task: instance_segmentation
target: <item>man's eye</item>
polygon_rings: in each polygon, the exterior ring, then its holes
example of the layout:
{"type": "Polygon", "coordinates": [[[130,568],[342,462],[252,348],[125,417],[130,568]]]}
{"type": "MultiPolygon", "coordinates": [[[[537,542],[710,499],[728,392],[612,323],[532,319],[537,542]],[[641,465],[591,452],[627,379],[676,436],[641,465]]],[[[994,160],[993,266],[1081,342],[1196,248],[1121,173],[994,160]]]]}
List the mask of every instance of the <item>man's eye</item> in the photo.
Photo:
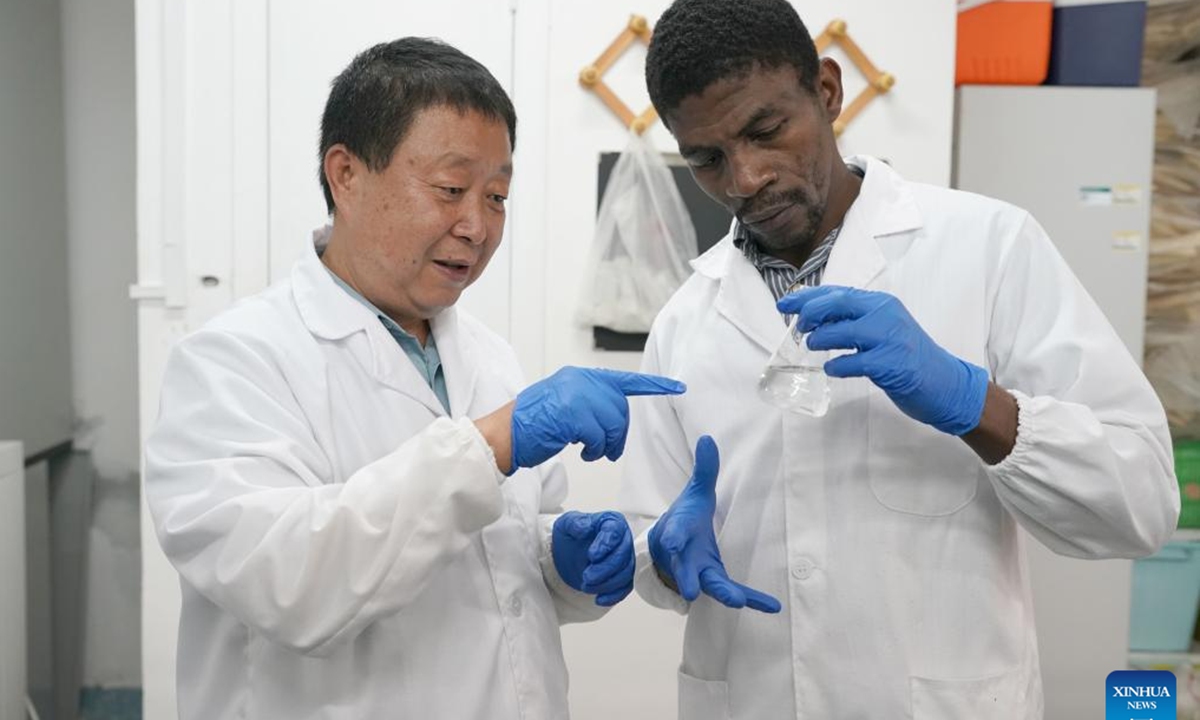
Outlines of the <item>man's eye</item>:
{"type": "Polygon", "coordinates": [[[492,194],[491,199],[498,204],[503,205],[508,200],[507,196],[499,194],[492,194]]]}
{"type": "Polygon", "coordinates": [[[460,195],[464,192],[464,188],[454,187],[444,187],[441,189],[451,196],[456,196],[460,195]]]}
{"type": "Polygon", "coordinates": [[[767,129],[753,133],[751,137],[757,141],[768,140],[777,135],[782,125],[780,124],[767,129]]]}
{"type": "Polygon", "coordinates": [[[719,161],[719,156],[715,154],[688,158],[688,162],[690,166],[697,169],[708,168],[715,166],[719,161]]]}

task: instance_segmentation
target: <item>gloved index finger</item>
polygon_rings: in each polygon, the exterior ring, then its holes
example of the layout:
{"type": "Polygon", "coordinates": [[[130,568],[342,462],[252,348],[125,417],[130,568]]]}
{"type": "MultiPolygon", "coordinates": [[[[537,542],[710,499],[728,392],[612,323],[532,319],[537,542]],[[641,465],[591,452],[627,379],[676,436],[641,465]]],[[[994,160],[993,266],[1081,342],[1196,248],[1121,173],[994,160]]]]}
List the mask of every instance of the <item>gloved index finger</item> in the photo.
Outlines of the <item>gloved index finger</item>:
{"type": "Polygon", "coordinates": [[[683,382],[670,378],[656,375],[603,369],[596,369],[595,372],[610,383],[627,396],[660,395],[672,395],[683,394],[686,390],[686,386],[683,382]]]}
{"type": "Polygon", "coordinates": [[[746,603],[746,598],[740,587],[729,578],[724,569],[717,565],[713,565],[704,569],[700,575],[700,582],[703,592],[727,607],[738,609],[745,607],[746,603]]]}
{"type": "Polygon", "coordinates": [[[812,287],[804,287],[785,295],[777,301],[777,309],[782,313],[791,315],[800,313],[807,303],[825,296],[839,288],[839,286],[829,285],[812,287]]]}
{"type": "Polygon", "coordinates": [[[828,323],[857,319],[867,313],[872,306],[866,293],[852,288],[828,286],[829,290],[821,296],[809,299],[799,311],[799,320],[796,328],[802,332],[809,332],[818,327],[828,323]]]}
{"type": "Polygon", "coordinates": [[[766,613],[778,613],[781,609],[781,604],[779,600],[768,594],[754,589],[739,583],[735,583],[740,587],[746,598],[746,606],[753,609],[766,613]]]}

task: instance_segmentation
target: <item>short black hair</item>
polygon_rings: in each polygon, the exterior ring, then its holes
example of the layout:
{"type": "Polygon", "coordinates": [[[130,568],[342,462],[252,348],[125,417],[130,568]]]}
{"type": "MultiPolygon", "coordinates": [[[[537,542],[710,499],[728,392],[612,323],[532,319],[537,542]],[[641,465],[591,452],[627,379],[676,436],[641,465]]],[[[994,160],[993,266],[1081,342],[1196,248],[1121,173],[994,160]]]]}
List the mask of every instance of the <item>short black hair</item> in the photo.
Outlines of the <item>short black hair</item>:
{"type": "Polygon", "coordinates": [[[786,0],[675,0],[655,24],[645,64],[647,88],[653,105],[663,120],[686,97],[699,94],[719,80],[744,76],[755,68],[772,69],[787,66],[795,67],[804,88],[816,90],[820,62],[812,37],[792,5],[786,0]]]}
{"type": "Polygon", "coordinates": [[[506,124],[511,146],[516,147],[516,115],[511,100],[498,81],[483,65],[452,46],[436,39],[407,37],[371,47],[358,55],[334,80],[322,115],[319,160],[319,176],[328,211],[333,214],[335,205],[324,169],[324,158],[329,148],[340,143],[376,173],[386,169],[414,119],[423,110],[436,106],[449,106],[461,112],[473,111],[506,124]]]}

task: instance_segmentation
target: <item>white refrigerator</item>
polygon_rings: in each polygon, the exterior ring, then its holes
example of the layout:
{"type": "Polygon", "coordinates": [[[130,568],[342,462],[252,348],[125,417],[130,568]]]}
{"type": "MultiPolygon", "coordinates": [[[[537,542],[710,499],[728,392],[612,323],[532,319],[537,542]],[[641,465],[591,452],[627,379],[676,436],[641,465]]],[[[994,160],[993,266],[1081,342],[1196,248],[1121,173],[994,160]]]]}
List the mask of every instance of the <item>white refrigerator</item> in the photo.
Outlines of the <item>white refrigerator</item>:
{"type": "MultiPolygon", "coordinates": [[[[1059,87],[963,86],[957,92],[953,184],[957,188],[995,197],[1025,208],[1043,225],[1062,255],[1101,308],[1140,365],[1143,347],[1156,95],[1152,89],[1059,87]]],[[[1105,678],[1110,671],[1127,668],[1131,562],[1126,560],[1086,561],[1058,557],[1025,534],[1033,592],[1046,699],[1047,720],[1093,720],[1105,714],[1105,678]]]]}

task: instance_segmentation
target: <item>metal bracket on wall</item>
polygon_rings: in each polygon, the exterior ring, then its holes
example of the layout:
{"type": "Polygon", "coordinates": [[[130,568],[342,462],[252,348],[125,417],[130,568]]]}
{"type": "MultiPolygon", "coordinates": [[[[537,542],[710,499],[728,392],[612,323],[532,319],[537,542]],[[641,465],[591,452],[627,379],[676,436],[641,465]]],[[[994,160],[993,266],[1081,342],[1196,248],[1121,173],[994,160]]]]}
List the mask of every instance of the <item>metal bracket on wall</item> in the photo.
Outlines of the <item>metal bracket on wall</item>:
{"type": "Polygon", "coordinates": [[[866,79],[869,84],[842,111],[841,115],[833,124],[834,134],[839,136],[871,100],[890,91],[897,80],[894,76],[878,69],[849,35],[847,23],[843,20],[833,20],[814,41],[818,53],[824,53],[830,45],[836,43],[846,54],[866,79]]]}
{"type": "Polygon", "coordinates": [[[648,107],[639,115],[635,116],[626,103],[619,98],[603,80],[603,76],[623,53],[636,41],[640,40],[648,45],[652,34],[648,21],[644,16],[632,15],[626,27],[599,57],[595,62],[587,66],[580,72],[579,79],[580,84],[596,93],[608,108],[629,128],[639,134],[644,133],[658,118],[653,106],[648,107]]]}

